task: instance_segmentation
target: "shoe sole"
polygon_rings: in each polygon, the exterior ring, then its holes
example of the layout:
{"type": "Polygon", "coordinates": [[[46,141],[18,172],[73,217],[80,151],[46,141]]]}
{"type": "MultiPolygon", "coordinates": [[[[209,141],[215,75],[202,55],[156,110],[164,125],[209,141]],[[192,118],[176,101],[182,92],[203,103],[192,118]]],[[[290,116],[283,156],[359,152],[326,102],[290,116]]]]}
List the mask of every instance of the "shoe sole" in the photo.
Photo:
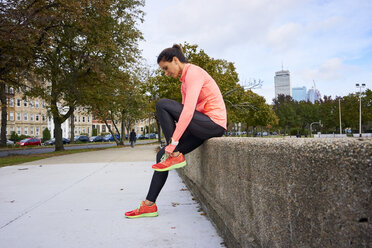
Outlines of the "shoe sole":
{"type": "Polygon", "coordinates": [[[163,169],[153,169],[156,171],[162,172],[171,170],[181,168],[187,165],[187,162],[185,161],[180,163],[179,163],[163,169]]]}
{"type": "Polygon", "coordinates": [[[149,217],[156,217],[158,216],[158,212],[154,212],[152,213],[146,213],[138,215],[132,216],[125,216],[126,218],[130,218],[130,219],[134,218],[149,217]]]}

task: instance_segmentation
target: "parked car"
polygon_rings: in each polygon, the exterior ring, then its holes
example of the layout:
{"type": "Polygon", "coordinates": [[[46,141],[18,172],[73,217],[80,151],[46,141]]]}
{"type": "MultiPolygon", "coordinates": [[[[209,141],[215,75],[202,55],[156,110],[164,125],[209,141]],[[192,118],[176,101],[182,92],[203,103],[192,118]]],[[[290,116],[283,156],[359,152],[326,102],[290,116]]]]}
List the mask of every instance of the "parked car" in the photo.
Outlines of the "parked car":
{"type": "MultiPolygon", "coordinates": [[[[55,143],[55,138],[52,139],[44,142],[44,145],[54,145],[55,143]]],[[[70,140],[66,138],[62,138],[63,145],[64,144],[69,144],[70,142],[70,140]]]]}
{"type": "Polygon", "coordinates": [[[10,140],[7,140],[7,145],[14,145],[14,142],[10,140]]]}
{"type": "MultiPolygon", "coordinates": [[[[104,141],[114,141],[114,139],[112,135],[111,134],[107,134],[104,138],[104,141]]],[[[115,134],[116,139],[118,139],[119,141],[120,137],[118,134],[117,134],[115,134]]]]}
{"type": "Polygon", "coordinates": [[[89,137],[85,135],[79,135],[81,136],[76,136],[74,139],[75,142],[79,141],[84,142],[89,142],[89,137]]]}
{"type": "Polygon", "coordinates": [[[142,140],[146,138],[145,135],[141,134],[137,134],[137,140],[142,140]]]}
{"type": "Polygon", "coordinates": [[[22,141],[15,143],[21,146],[27,146],[34,145],[41,146],[41,140],[37,138],[27,138],[23,140],[20,140],[22,141]]]}
{"type": "Polygon", "coordinates": [[[90,142],[103,142],[104,140],[105,139],[101,136],[93,136],[89,138],[90,142]]]}
{"type": "Polygon", "coordinates": [[[145,133],[145,138],[148,139],[156,139],[157,138],[157,134],[153,133],[147,133],[146,135],[145,133]]]}

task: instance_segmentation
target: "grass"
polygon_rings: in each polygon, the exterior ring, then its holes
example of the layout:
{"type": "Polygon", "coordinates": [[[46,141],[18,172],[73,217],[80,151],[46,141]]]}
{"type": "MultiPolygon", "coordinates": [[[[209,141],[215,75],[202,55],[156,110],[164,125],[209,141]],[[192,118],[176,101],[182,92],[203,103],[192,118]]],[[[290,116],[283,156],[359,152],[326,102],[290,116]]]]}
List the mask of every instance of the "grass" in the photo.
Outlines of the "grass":
{"type": "Polygon", "coordinates": [[[0,158],[0,167],[15,165],[23,163],[30,162],[47,158],[77,153],[92,151],[102,150],[110,148],[114,148],[115,147],[110,147],[106,148],[94,148],[84,149],[70,150],[58,151],[46,153],[39,154],[23,155],[18,155],[3,157],[0,158]]]}

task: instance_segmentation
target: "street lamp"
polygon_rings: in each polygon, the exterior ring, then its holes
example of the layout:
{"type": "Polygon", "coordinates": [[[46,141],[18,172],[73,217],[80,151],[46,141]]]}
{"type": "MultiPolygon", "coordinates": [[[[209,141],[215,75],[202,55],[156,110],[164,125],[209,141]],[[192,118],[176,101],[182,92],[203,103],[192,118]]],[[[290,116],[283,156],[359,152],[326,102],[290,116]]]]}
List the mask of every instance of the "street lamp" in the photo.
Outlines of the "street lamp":
{"type": "Polygon", "coordinates": [[[356,86],[356,87],[360,89],[359,100],[360,104],[359,113],[359,137],[362,137],[361,124],[362,113],[361,110],[361,96],[362,88],[366,87],[366,84],[361,84],[357,83],[356,86]]]}
{"type": "Polygon", "coordinates": [[[319,124],[322,128],[322,124],[320,119],[319,122],[314,122],[310,124],[310,139],[312,136],[312,125],[315,124],[319,124]]]}

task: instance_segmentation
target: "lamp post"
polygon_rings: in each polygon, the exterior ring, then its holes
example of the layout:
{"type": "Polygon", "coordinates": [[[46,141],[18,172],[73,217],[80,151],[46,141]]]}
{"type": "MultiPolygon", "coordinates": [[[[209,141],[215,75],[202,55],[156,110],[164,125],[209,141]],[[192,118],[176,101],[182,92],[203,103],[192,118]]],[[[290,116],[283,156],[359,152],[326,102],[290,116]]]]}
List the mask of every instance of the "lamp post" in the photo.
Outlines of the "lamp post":
{"type": "Polygon", "coordinates": [[[342,129],[341,114],[341,107],[340,98],[338,99],[339,103],[339,115],[340,129],[340,133],[342,136],[342,129]]]}
{"type": "Polygon", "coordinates": [[[310,124],[310,139],[312,136],[312,125],[315,124],[319,124],[322,128],[321,120],[318,121],[320,122],[314,122],[310,124]]]}
{"type": "Polygon", "coordinates": [[[365,84],[361,84],[357,83],[356,86],[356,87],[360,89],[359,100],[360,104],[359,111],[359,137],[362,137],[361,124],[361,120],[362,116],[361,111],[361,96],[362,88],[363,88],[367,85],[365,84]]]}

